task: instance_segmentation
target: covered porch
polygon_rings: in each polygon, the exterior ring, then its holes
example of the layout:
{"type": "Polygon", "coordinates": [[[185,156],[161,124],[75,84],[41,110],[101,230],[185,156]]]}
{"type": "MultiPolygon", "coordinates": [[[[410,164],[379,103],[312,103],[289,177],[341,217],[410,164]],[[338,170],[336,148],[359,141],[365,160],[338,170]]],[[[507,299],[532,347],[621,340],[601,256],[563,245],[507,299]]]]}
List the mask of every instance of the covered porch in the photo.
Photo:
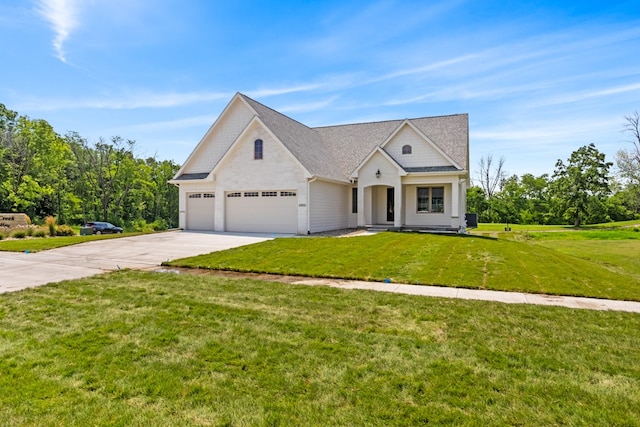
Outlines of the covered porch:
{"type": "Polygon", "coordinates": [[[358,211],[358,226],[368,228],[402,230],[459,231],[465,228],[464,219],[464,193],[466,189],[464,182],[455,177],[449,177],[445,179],[418,177],[407,176],[397,177],[400,182],[395,185],[384,183],[358,187],[360,205],[358,211]]]}

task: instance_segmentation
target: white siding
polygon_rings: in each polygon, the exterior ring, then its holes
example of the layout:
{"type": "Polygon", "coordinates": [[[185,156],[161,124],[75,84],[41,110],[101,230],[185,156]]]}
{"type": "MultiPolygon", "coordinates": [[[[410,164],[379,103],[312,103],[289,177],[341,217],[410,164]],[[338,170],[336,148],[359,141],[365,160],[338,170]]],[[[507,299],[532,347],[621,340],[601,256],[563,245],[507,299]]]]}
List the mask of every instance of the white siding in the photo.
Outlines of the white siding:
{"type": "Polygon", "coordinates": [[[348,216],[351,211],[351,187],[349,186],[323,181],[315,181],[310,184],[310,222],[309,231],[313,233],[316,232],[346,228],[349,226],[348,216]]]}
{"type": "Polygon", "coordinates": [[[427,141],[408,125],[406,125],[385,145],[384,150],[399,164],[404,167],[421,167],[448,166],[452,164],[444,157],[427,141]],[[409,144],[412,148],[412,154],[402,154],[402,147],[409,144]]]}
{"type": "Polygon", "coordinates": [[[183,173],[199,173],[210,172],[216,164],[251,120],[254,114],[239,98],[227,110],[224,114],[205,136],[191,156],[184,168],[183,173]]]}
{"type": "MultiPolygon", "coordinates": [[[[222,189],[225,193],[240,191],[276,191],[285,190],[294,191],[298,194],[288,200],[295,199],[297,220],[295,226],[297,234],[306,234],[307,230],[306,217],[306,196],[307,184],[304,171],[284,147],[267,132],[260,124],[256,123],[252,128],[247,130],[231,149],[223,161],[215,178],[219,194],[222,189]],[[263,159],[254,161],[254,143],[256,139],[263,139],[263,159]]],[[[222,200],[218,199],[216,214],[216,230],[226,230],[225,216],[227,211],[219,204],[222,200]]],[[[230,200],[225,197],[225,203],[230,200]]]]}
{"type": "Polygon", "coordinates": [[[426,184],[410,185],[405,186],[405,226],[445,226],[450,227],[452,223],[451,212],[451,202],[452,188],[451,184],[425,183],[426,184]],[[444,187],[444,213],[417,213],[417,187],[444,187]]]}

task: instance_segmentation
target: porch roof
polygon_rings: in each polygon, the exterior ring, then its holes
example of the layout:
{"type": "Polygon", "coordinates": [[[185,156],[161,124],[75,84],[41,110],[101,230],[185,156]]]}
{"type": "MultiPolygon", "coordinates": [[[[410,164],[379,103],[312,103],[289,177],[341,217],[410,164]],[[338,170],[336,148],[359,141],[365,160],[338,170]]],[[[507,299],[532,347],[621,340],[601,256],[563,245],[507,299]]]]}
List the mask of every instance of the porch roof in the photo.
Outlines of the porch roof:
{"type": "Polygon", "coordinates": [[[404,170],[409,173],[430,172],[455,172],[462,171],[454,166],[438,166],[416,167],[405,167],[404,170]]]}
{"type": "Polygon", "coordinates": [[[210,174],[208,173],[185,173],[187,174],[182,174],[176,178],[175,179],[176,181],[193,180],[201,180],[206,178],[210,174]]]}

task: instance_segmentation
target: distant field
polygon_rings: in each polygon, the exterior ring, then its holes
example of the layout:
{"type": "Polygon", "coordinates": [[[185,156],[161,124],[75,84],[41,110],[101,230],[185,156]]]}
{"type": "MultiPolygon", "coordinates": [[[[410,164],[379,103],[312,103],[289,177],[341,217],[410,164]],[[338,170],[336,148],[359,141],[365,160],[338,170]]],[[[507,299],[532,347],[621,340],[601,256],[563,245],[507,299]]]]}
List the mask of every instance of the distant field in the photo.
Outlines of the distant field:
{"type": "Polygon", "coordinates": [[[640,314],[432,298],[188,275],[124,271],[0,296],[0,426],[108,425],[125,426],[241,426],[256,425],[307,426],[403,426],[411,425],[638,426],[640,418],[640,314]]]}
{"type": "Polygon", "coordinates": [[[173,266],[254,272],[383,281],[387,279],[396,282],[563,295],[571,295],[628,300],[640,300],[640,239],[640,234],[629,229],[574,232],[524,233],[494,233],[496,238],[473,235],[437,235],[414,233],[381,233],[371,236],[343,238],[329,237],[276,239],[258,244],[170,262],[173,266]]]}

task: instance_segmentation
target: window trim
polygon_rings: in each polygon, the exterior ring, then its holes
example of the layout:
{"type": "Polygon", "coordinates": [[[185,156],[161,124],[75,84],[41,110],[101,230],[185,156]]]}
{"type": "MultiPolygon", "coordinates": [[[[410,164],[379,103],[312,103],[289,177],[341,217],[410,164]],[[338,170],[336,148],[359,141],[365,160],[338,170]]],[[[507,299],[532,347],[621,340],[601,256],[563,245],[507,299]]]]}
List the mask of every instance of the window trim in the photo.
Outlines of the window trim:
{"type": "Polygon", "coordinates": [[[445,186],[430,186],[428,187],[416,187],[416,214],[445,214],[445,186]],[[434,196],[434,190],[441,190],[441,196],[434,196]],[[426,200],[424,193],[421,198],[421,190],[426,190],[426,200]],[[423,205],[426,204],[426,208],[421,209],[421,205],[423,205]],[[436,203],[439,199],[442,203],[436,203]]]}

